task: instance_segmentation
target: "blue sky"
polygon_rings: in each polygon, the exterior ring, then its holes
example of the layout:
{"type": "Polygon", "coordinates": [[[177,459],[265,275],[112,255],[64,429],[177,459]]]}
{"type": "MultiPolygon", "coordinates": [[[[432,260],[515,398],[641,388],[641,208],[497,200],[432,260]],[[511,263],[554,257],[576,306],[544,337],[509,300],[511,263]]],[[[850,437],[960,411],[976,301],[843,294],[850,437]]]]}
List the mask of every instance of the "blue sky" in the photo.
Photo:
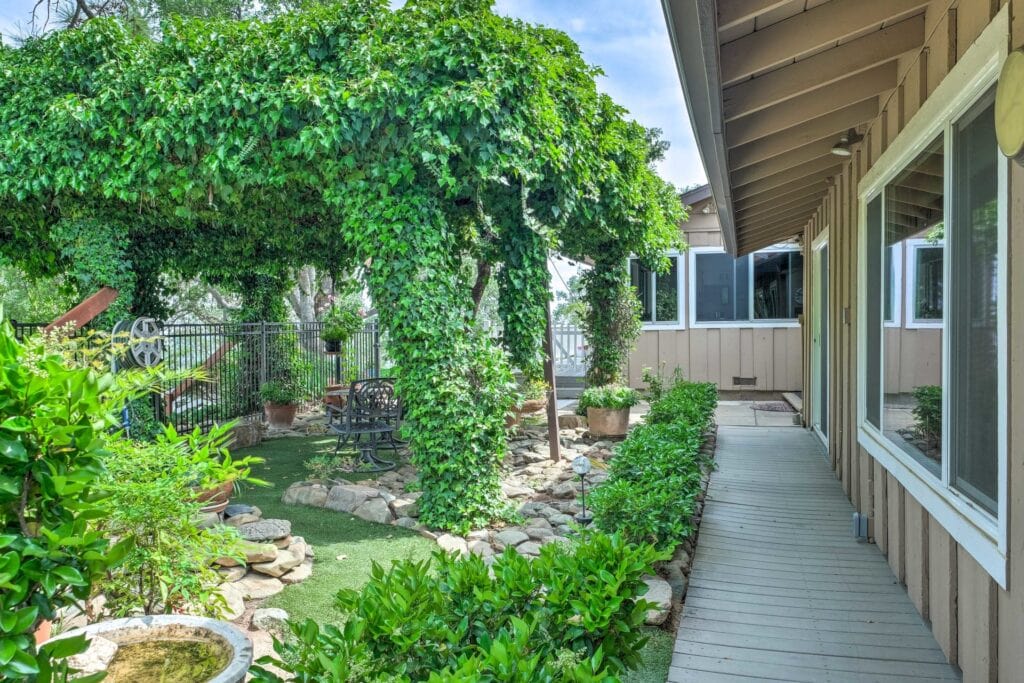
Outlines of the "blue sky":
{"type": "MultiPolygon", "coordinates": [[[[672,146],[658,169],[663,177],[679,186],[704,182],[704,175],[689,124],[659,0],[497,0],[496,8],[499,13],[563,30],[580,45],[587,61],[602,68],[607,74],[600,79],[599,86],[630,111],[632,116],[646,126],[661,128],[672,146]]],[[[5,37],[22,34],[36,0],[0,0],[0,31],[5,37]]]]}

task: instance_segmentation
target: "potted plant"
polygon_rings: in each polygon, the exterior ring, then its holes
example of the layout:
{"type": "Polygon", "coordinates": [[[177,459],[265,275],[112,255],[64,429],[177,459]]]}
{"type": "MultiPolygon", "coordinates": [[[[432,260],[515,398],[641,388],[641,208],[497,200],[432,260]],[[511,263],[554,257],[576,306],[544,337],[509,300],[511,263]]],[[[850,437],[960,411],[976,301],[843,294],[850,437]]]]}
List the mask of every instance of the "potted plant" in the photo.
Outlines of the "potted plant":
{"type": "Polygon", "coordinates": [[[324,315],[321,337],[325,345],[325,352],[329,354],[336,354],[341,353],[344,346],[351,338],[363,328],[364,323],[360,311],[359,303],[353,298],[349,298],[333,304],[324,315]]]}
{"type": "Polygon", "coordinates": [[[291,381],[278,379],[266,382],[260,388],[260,396],[264,403],[266,417],[272,428],[287,429],[291,427],[296,416],[300,394],[297,386],[291,381]]]}
{"type": "Polygon", "coordinates": [[[590,434],[600,437],[621,437],[627,435],[629,419],[629,409],[639,403],[640,397],[637,391],[628,387],[609,385],[588,388],[581,394],[576,412],[587,415],[590,434]]]}
{"type": "Polygon", "coordinates": [[[519,424],[523,415],[533,414],[543,409],[547,406],[548,395],[550,387],[545,380],[536,378],[527,380],[519,385],[519,395],[506,421],[509,427],[519,424]]]}

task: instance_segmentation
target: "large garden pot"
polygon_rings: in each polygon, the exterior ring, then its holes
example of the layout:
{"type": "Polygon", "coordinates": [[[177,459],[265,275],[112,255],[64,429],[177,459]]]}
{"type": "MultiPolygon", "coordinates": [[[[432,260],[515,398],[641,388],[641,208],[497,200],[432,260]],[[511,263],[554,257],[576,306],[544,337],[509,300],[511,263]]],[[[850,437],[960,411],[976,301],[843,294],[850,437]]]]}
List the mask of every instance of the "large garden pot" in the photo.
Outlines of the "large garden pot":
{"type": "Polygon", "coordinates": [[[234,489],[234,483],[230,480],[215,487],[197,492],[196,500],[204,504],[199,512],[206,513],[220,513],[227,507],[234,489]]]}
{"type": "Polygon", "coordinates": [[[281,429],[289,429],[292,425],[296,416],[298,408],[297,404],[276,404],[268,402],[265,405],[265,413],[270,426],[281,429]]]}
{"type": "Polygon", "coordinates": [[[593,436],[602,437],[623,437],[627,434],[629,426],[629,408],[613,409],[587,407],[587,420],[590,432],[593,436]]]}
{"type": "Polygon", "coordinates": [[[230,623],[206,618],[181,615],[154,615],[105,621],[63,633],[49,642],[84,634],[92,641],[89,650],[75,658],[75,664],[86,673],[107,672],[105,683],[138,683],[163,680],[202,683],[242,683],[253,660],[253,645],[245,633],[230,623]]]}

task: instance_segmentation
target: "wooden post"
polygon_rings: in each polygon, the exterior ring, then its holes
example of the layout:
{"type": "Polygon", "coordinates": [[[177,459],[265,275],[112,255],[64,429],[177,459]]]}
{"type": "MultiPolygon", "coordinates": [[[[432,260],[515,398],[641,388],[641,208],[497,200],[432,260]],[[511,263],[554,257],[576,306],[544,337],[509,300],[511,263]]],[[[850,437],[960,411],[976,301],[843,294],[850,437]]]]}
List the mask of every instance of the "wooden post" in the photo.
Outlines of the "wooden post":
{"type": "Polygon", "coordinates": [[[48,332],[67,325],[73,325],[75,331],[79,330],[100,314],[107,310],[118,296],[118,291],[109,287],[103,287],[45,327],[44,332],[48,332]]]}
{"type": "Polygon", "coordinates": [[[550,459],[554,461],[560,461],[560,450],[556,382],[554,363],[554,347],[552,319],[550,301],[546,305],[546,324],[544,348],[545,354],[544,368],[545,372],[545,379],[549,387],[548,392],[547,410],[550,459]]]}

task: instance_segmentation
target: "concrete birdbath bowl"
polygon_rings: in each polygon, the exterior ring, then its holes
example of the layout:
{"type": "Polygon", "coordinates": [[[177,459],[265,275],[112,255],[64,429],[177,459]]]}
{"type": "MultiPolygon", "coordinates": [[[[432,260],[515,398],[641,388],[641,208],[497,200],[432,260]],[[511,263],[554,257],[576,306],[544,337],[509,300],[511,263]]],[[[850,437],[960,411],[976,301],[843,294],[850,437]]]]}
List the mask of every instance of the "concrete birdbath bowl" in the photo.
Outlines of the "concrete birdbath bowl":
{"type": "Polygon", "coordinates": [[[107,672],[106,683],[135,683],[152,680],[186,683],[238,683],[243,682],[253,659],[252,643],[244,633],[232,624],[208,618],[179,615],[154,615],[104,621],[64,633],[51,640],[57,640],[85,634],[91,643],[85,652],[72,658],[70,664],[84,673],[107,672]]]}

